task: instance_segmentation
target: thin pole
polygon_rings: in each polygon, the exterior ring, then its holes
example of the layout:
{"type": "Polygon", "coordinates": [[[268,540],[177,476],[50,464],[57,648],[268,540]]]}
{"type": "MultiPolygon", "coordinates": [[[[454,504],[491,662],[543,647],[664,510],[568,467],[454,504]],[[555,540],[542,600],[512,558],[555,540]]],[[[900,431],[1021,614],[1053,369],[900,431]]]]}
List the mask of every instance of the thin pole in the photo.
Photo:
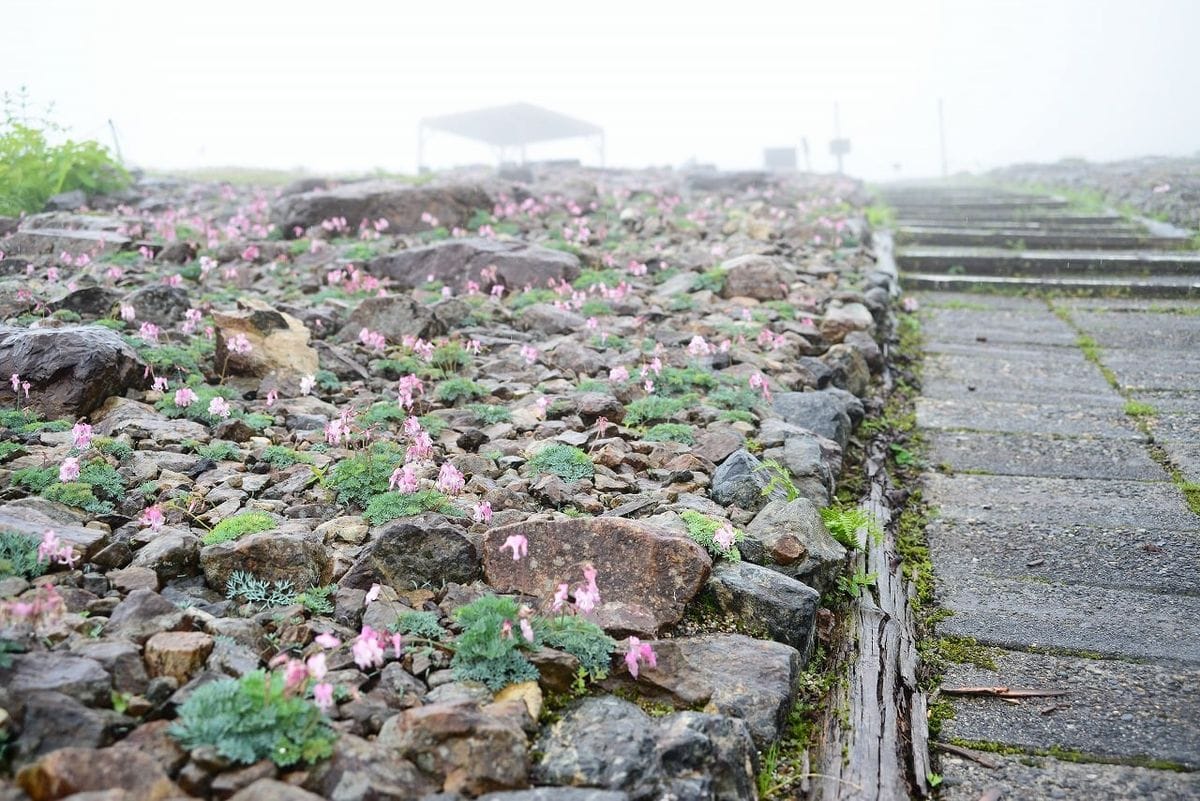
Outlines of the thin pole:
{"type": "Polygon", "coordinates": [[[110,118],[108,122],[113,139],[115,149],[118,161],[124,165],[124,161],[115,125],[110,118]]]}
{"type": "Polygon", "coordinates": [[[943,99],[939,97],[938,102],[938,118],[940,149],[941,163],[941,173],[943,178],[948,177],[948,166],[945,135],[943,99]]]}
{"type": "MultiPolygon", "coordinates": [[[[834,101],[834,140],[840,144],[841,137],[840,132],[840,120],[838,103],[834,101]]],[[[836,156],[837,160],[837,172],[839,175],[843,173],[843,156],[839,145],[836,156]]]]}

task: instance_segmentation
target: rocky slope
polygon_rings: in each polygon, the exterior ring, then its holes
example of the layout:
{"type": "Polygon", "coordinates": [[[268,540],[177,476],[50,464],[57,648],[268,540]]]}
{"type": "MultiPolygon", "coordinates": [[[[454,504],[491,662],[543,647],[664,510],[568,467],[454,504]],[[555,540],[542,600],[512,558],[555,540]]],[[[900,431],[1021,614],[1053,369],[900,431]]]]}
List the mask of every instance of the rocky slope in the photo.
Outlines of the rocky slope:
{"type": "Polygon", "coordinates": [[[461,171],[426,182],[309,183],[277,191],[161,181],[140,183],[126,198],[94,200],[97,211],[55,211],[0,223],[0,550],[0,722],[7,771],[0,798],[268,798],[711,799],[755,798],[759,755],[780,738],[813,642],[821,594],[834,590],[847,553],[817,513],[830,499],[881,353],[876,337],[892,288],[862,244],[861,189],[847,179],[699,173],[590,171],[561,167],[508,178],[461,171]]]}

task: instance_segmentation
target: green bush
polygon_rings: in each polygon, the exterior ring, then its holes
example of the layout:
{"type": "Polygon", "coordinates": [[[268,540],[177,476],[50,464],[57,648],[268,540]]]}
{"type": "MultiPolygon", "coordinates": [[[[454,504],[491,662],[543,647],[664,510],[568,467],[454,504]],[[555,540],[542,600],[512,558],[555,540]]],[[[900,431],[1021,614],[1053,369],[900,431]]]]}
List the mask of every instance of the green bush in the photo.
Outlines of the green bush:
{"type": "Polygon", "coordinates": [[[364,450],[335,464],[331,470],[326,483],[335,491],[338,503],[365,508],[372,498],[388,491],[391,474],[404,463],[404,450],[389,442],[377,442],[364,450]]]}
{"type": "Polygon", "coordinates": [[[79,482],[60,483],[56,482],[42,491],[42,496],[46,499],[81,509],[92,514],[101,515],[113,513],[114,508],[112,504],[97,498],[90,484],[79,482]]]}
{"type": "Polygon", "coordinates": [[[300,463],[310,463],[312,458],[307,455],[281,445],[270,445],[265,448],[259,456],[259,461],[265,462],[277,469],[282,469],[300,463]]]}
{"type": "MultiPolygon", "coordinates": [[[[207,425],[217,425],[223,419],[209,413],[208,408],[213,399],[219,396],[231,401],[237,394],[228,387],[207,385],[196,377],[186,382],[198,398],[184,408],[175,404],[173,392],[169,392],[155,404],[155,408],[170,418],[184,418],[207,425]]],[[[231,412],[230,419],[242,416],[242,412],[231,404],[231,412]]]]}
{"type": "Polygon", "coordinates": [[[486,395],[487,391],[477,383],[469,379],[460,377],[445,380],[438,384],[434,395],[440,402],[454,404],[461,400],[472,400],[486,395]]]}
{"type": "Polygon", "coordinates": [[[375,526],[394,519],[413,516],[428,512],[435,512],[451,516],[461,516],[463,513],[455,507],[445,495],[435,490],[425,489],[413,493],[387,492],[371,497],[362,516],[375,526]]]}
{"type": "Polygon", "coordinates": [[[693,291],[706,290],[718,294],[722,291],[726,278],[726,271],[719,267],[715,267],[698,275],[694,278],[692,287],[693,291]]]}
{"type": "Polygon", "coordinates": [[[696,367],[677,368],[673,367],[664,367],[655,379],[655,383],[664,395],[684,395],[697,389],[708,390],[716,387],[718,383],[716,375],[711,371],[696,367]]]}
{"type": "Polygon", "coordinates": [[[129,458],[133,455],[133,449],[130,445],[123,441],[113,439],[109,437],[97,437],[92,440],[92,446],[104,454],[112,456],[119,461],[123,461],[129,458]]]}
{"type": "Polygon", "coordinates": [[[537,669],[526,657],[522,651],[537,648],[537,641],[528,644],[521,635],[519,629],[519,606],[513,598],[491,595],[487,595],[457,609],[452,616],[462,630],[455,641],[451,666],[455,679],[461,681],[479,681],[495,692],[510,684],[536,680],[540,677],[537,669]],[[511,636],[503,636],[503,625],[506,620],[512,625],[511,636]]]}
{"type": "Polygon", "coordinates": [[[286,693],[283,674],[256,670],[237,679],[221,679],[199,686],[178,709],[178,720],[167,730],[186,749],[212,745],[221,756],[239,764],[250,764],[269,757],[277,766],[286,767],[299,762],[314,763],[331,755],[336,735],[327,719],[310,700],[286,693]]]}
{"type": "Polygon", "coordinates": [[[23,487],[35,494],[40,494],[52,485],[58,481],[58,469],[53,467],[39,468],[30,467],[20,469],[13,472],[11,478],[12,485],[23,487]]]}
{"type": "Polygon", "coordinates": [[[626,405],[625,424],[633,426],[656,421],[665,421],[681,411],[696,399],[692,396],[671,398],[655,395],[651,395],[646,397],[637,399],[626,405]]]}
{"type": "Polygon", "coordinates": [[[409,610],[399,614],[395,623],[391,628],[404,634],[433,641],[440,641],[445,635],[445,630],[440,626],[438,614],[434,612],[409,610]]]}
{"type": "Polygon", "coordinates": [[[262,579],[247,571],[233,571],[227,580],[225,591],[226,597],[230,600],[241,598],[244,602],[265,607],[281,607],[293,604],[297,599],[293,582],[289,580],[273,581],[262,579]]]}
{"type": "Polygon", "coordinates": [[[80,472],[79,481],[91,486],[95,493],[101,498],[115,503],[123,499],[126,491],[127,484],[123,476],[106,462],[102,460],[96,459],[85,465],[80,472]]]}
{"type": "Polygon", "coordinates": [[[559,296],[552,290],[544,288],[534,288],[511,296],[510,304],[512,309],[515,311],[540,303],[553,303],[559,296]]]}
{"type": "Polygon", "coordinates": [[[40,542],[37,538],[20,532],[0,530],[0,578],[14,576],[31,579],[41,575],[45,572],[46,565],[38,560],[37,553],[40,542]]]}
{"type": "Polygon", "coordinates": [[[882,540],[883,532],[878,522],[864,509],[857,507],[846,507],[830,506],[819,511],[830,535],[850,551],[859,550],[858,531],[865,528],[869,537],[878,542],[882,540]]]}
{"type": "Polygon", "coordinates": [[[24,94],[14,98],[6,93],[4,97],[5,118],[0,127],[0,215],[11,216],[42,211],[47,201],[56,194],[79,189],[89,194],[103,194],[121,189],[130,182],[130,176],[110,155],[107,148],[92,140],[78,142],[68,139],[59,144],[50,144],[47,132],[61,133],[62,129],[47,121],[33,122],[23,112],[24,94]]]}
{"type": "Polygon", "coordinates": [[[727,551],[715,541],[714,536],[721,527],[725,525],[725,521],[719,520],[692,510],[684,510],[680,515],[687,526],[689,537],[707,550],[714,559],[722,558],[732,561],[741,561],[741,556],[737,544],[745,538],[744,531],[734,528],[734,542],[727,551]]]}
{"type": "Polygon", "coordinates": [[[684,424],[668,423],[660,423],[651,427],[642,438],[647,441],[670,441],[690,445],[694,444],[695,439],[692,427],[684,424]]]}
{"type": "Polygon", "coordinates": [[[611,667],[612,654],[616,648],[616,642],[597,624],[576,615],[565,615],[540,620],[540,639],[544,645],[575,655],[590,680],[599,681],[606,677],[611,667]]]}
{"type": "Polygon", "coordinates": [[[215,440],[207,444],[201,445],[197,444],[194,449],[197,454],[204,458],[214,461],[239,461],[241,457],[240,450],[231,442],[223,440],[215,440]]]}
{"type": "Polygon", "coordinates": [[[528,461],[527,466],[532,475],[551,473],[566,481],[575,481],[593,476],[595,472],[594,466],[588,454],[579,448],[559,443],[544,446],[528,461]]]}
{"type": "Polygon", "coordinates": [[[268,530],[277,526],[277,522],[274,516],[264,511],[252,510],[240,513],[221,521],[202,537],[202,544],[211,545],[235,540],[246,535],[268,530]]]}
{"type": "Polygon", "coordinates": [[[511,411],[505,406],[494,404],[477,403],[468,405],[470,410],[474,415],[477,422],[487,425],[491,425],[504,422],[510,422],[512,418],[511,411]]]}

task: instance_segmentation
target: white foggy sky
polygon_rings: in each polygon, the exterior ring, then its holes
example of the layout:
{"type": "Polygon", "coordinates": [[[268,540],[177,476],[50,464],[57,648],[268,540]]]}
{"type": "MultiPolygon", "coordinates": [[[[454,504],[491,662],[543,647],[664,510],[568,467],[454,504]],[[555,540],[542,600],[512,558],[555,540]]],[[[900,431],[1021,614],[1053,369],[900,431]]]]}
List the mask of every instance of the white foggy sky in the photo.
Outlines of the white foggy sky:
{"type": "MultiPolygon", "coordinates": [[[[55,101],[57,118],[77,134],[111,142],[105,120],[114,119],[127,161],[150,168],[228,165],[334,170],[415,169],[417,118],[510,102],[529,101],[597,123],[606,129],[608,163],[615,166],[677,165],[691,158],[729,168],[757,167],[763,146],[810,143],[814,170],[831,170],[832,102],[840,101],[842,132],[854,142],[846,171],[872,179],[938,173],[936,102],[944,97],[950,168],[975,170],[1020,161],[1079,156],[1099,160],[1151,154],[1190,155],[1200,152],[1200,0],[843,0],[727,3],[640,2],[353,2],[4,0],[5,44],[0,90],[26,85],[37,102],[55,101]]],[[[426,152],[434,167],[490,159],[488,149],[439,135],[426,152]]],[[[595,151],[582,141],[530,147],[530,158],[574,156],[595,163],[595,151]]]]}

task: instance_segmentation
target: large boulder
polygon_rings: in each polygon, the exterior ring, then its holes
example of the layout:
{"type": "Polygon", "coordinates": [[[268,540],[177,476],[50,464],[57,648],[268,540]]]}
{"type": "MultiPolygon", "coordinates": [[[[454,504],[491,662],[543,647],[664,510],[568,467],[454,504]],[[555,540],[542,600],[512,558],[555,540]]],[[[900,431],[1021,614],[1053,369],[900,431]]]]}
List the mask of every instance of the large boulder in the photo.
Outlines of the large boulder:
{"type": "Polygon", "coordinates": [[[0,374],[5,378],[0,387],[0,404],[11,407],[16,400],[8,378],[14,374],[31,384],[28,400],[21,392],[20,405],[30,405],[46,418],[76,418],[87,414],[98,407],[110,396],[124,394],[126,390],[143,385],[146,366],[134,350],[112,330],[98,326],[71,326],[40,329],[0,327],[0,374]]]}
{"type": "Polygon", "coordinates": [[[230,576],[234,571],[245,571],[267,581],[291,581],[297,591],[324,584],[329,580],[331,568],[328,555],[322,543],[298,534],[264,531],[232,541],[204,547],[200,554],[201,568],[210,587],[223,591],[230,576]]]}
{"type": "Polygon", "coordinates": [[[836,442],[845,449],[856,421],[852,418],[856,411],[861,420],[862,405],[852,394],[839,389],[826,389],[812,392],[786,392],[775,395],[773,403],[774,410],[785,422],[807,429],[836,442]]]}
{"type": "Polygon", "coordinates": [[[429,230],[429,225],[420,219],[425,212],[431,214],[447,227],[462,225],[479,209],[492,209],[493,199],[478,185],[457,185],[418,187],[394,181],[367,181],[347,184],[331,189],[320,189],[282,197],[272,210],[272,220],[290,239],[296,227],[309,228],[334,217],[344,217],[350,225],[356,227],[364,219],[375,221],[382,218],[389,222],[388,233],[406,234],[429,230]]]}
{"type": "Polygon", "coordinates": [[[399,343],[406,336],[429,338],[445,332],[443,326],[436,322],[431,308],[418,302],[409,295],[373,296],[365,299],[355,308],[337,335],[340,341],[355,341],[364,328],[383,335],[392,343],[399,343]]]}
{"type": "Polygon", "coordinates": [[[260,378],[271,376],[281,379],[295,378],[313,374],[318,370],[318,354],[309,344],[310,332],[301,321],[290,315],[278,311],[264,301],[252,298],[244,298],[238,301],[239,310],[228,312],[212,312],[217,335],[214,362],[217,371],[223,374],[251,376],[260,378]],[[230,351],[229,342],[238,335],[244,335],[251,349],[244,353],[230,351]]]}
{"type": "Polygon", "coordinates": [[[723,561],[715,566],[702,597],[722,619],[734,621],[740,630],[788,644],[795,648],[806,662],[812,651],[816,616],[820,603],[820,594],[812,588],[775,570],[744,561],[723,561]]]}
{"type": "Polygon", "coordinates": [[[811,586],[819,592],[833,591],[846,555],[846,549],[829,534],[817,509],[809,499],[797,498],[793,501],[774,500],[762,509],[746,528],[745,538],[738,546],[745,560],[765,565],[811,586]]]}
{"type": "Polygon", "coordinates": [[[703,548],[688,538],[639,521],[606,517],[518,523],[489,530],[484,539],[483,562],[487,582],[501,592],[518,592],[542,599],[547,605],[560,583],[567,583],[573,588],[583,583],[583,567],[588,564],[595,566],[602,603],[592,613],[596,622],[613,632],[652,636],[681,619],[685,605],[699,592],[711,569],[711,560],[703,548]],[[515,561],[510,551],[499,549],[511,534],[527,537],[528,555],[515,561]]]}
{"type": "Polygon", "coordinates": [[[573,254],[516,241],[501,241],[477,238],[464,238],[436,243],[382,256],[369,263],[368,270],[373,275],[390,278],[403,288],[415,288],[432,279],[458,290],[464,290],[468,281],[476,281],[486,290],[492,282],[481,272],[493,266],[497,269],[495,282],[504,285],[511,292],[519,291],[526,286],[545,287],[549,279],[572,281],[580,275],[580,262],[573,254]]]}
{"type": "Polygon", "coordinates": [[[416,525],[411,521],[392,521],[374,532],[370,543],[339,582],[340,587],[366,589],[376,582],[401,589],[413,589],[429,583],[452,582],[466,584],[480,576],[480,561],[478,550],[462,529],[449,525],[416,525]]]}
{"type": "Polygon", "coordinates": [[[790,267],[782,257],[751,254],[741,256],[728,260],[719,266],[725,271],[725,280],[721,293],[723,298],[745,297],[757,299],[761,301],[781,300],[787,297],[787,284],[790,267]]]}
{"type": "Polygon", "coordinates": [[[783,497],[784,490],[778,487],[764,494],[771,481],[771,472],[760,460],[743,448],[736,451],[727,457],[716,470],[713,476],[710,494],[715,502],[722,505],[734,505],[750,511],[761,509],[770,499],[783,497]]]}

